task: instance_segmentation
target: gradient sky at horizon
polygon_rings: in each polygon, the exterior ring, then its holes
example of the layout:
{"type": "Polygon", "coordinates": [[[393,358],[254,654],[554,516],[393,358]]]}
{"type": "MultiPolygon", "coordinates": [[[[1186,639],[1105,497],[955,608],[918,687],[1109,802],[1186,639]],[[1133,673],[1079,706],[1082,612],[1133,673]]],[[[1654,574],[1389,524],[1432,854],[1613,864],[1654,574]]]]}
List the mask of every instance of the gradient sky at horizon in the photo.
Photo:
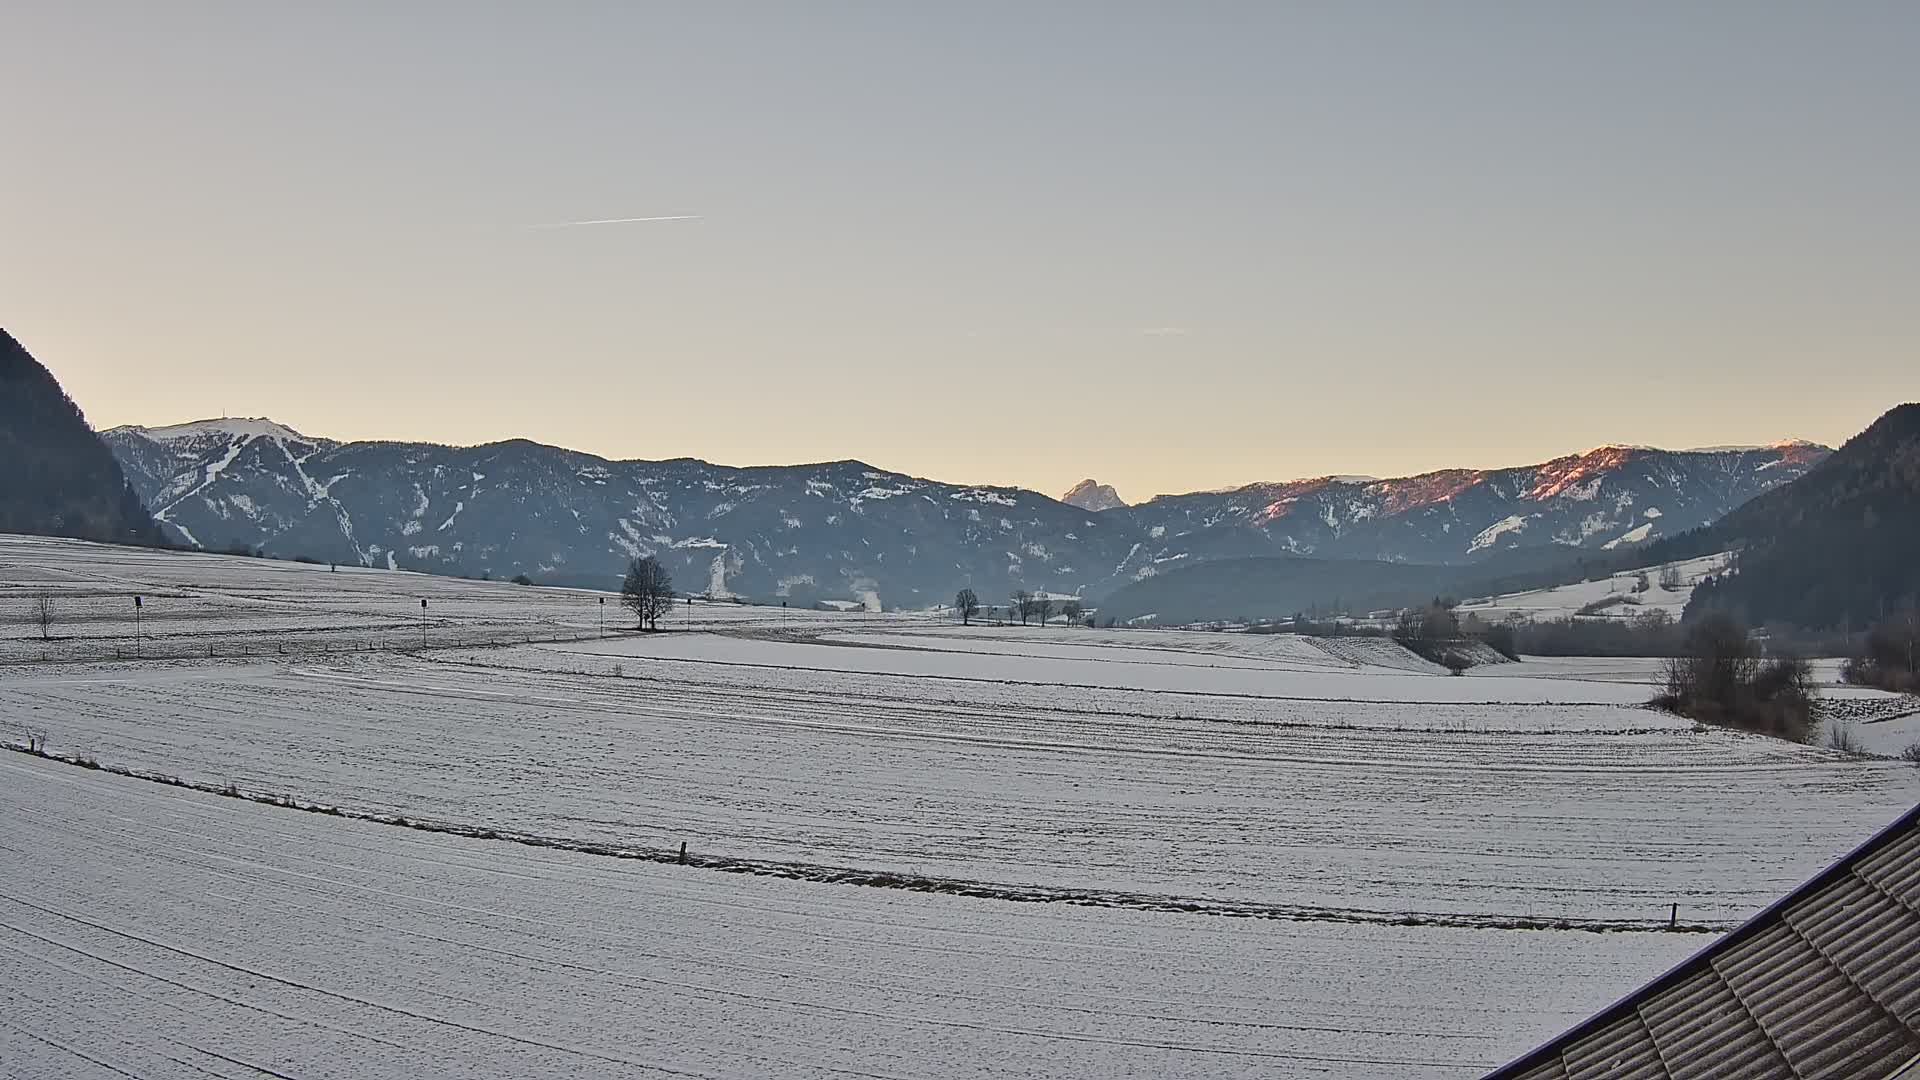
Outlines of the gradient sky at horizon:
{"type": "Polygon", "coordinates": [[[97,426],[262,414],[317,435],[472,443],[522,436],[614,457],[694,456],[738,465],[855,458],[922,476],[1060,490],[1091,474],[1131,497],[1301,476],[1519,464],[1611,441],[1677,446],[1845,438],[1920,389],[1919,4],[925,4],[12,3],[0,9],[0,146],[0,322],[59,377],[97,426]]]}

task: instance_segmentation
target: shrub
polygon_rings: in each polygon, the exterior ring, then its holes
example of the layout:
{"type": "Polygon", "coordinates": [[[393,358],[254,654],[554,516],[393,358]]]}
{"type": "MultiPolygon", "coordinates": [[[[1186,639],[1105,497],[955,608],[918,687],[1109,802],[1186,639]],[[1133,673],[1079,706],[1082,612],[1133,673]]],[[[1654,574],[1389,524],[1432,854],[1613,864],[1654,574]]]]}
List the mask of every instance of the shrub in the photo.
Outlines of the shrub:
{"type": "Polygon", "coordinates": [[[1920,767],[1920,742],[1915,742],[1902,750],[1898,756],[1903,761],[1920,767]]]}
{"type": "Polygon", "coordinates": [[[1653,703],[1657,706],[1698,721],[1770,735],[1798,742],[1807,742],[1813,732],[1812,705],[1815,689],[1809,664],[1797,658],[1780,658],[1762,663],[1745,627],[1724,614],[1713,614],[1686,627],[1680,655],[1669,660],[1666,670],[1666,692],[1653,703]]]}
{"type": "Polygon", "coordinates": [[[1609,608],[1624,606],[1639,606],[1641,601],[1635,597],[1627,594],[1615,594],[1588,603],[1582,606],[1577,610],[1576,615],[1591,616],[1604,614],[1609,608]]]}
{"type": "Polygon", "coordinates": [[[1511,661],[1518,661],[1520,657],[1517,631],[1511,623],[1502,623],[1489,627],[1483,635],[1487,644],[1502,656],[1511,661]]]}
{"type": "Polygon", "coordinates": [[[523,586],[530,586],[534,584],[533,580],[526,574],[522,573],[515,575],[511,580],[513,584],[523,586]]]}
{"type": "Polygon", "coordinates": [[[1522,623],[1515,628],[1515,647],[1520,654],[1539,656],[1642,656],[1667,657],[1679,654],[1682,636],[1675,628],[1671,616],[1661,608],[1639,613],[1631,620],[1558,619],[1522,623]]]}
{"type": "Polygon", "coordinates": [[[1448,651],[1443,653],[1439,661],[1441,665],[1447,668],[1452,675],[1457,676],[1461,675],[1467,670],[1474,666],[1471,660],[1458,652],[1448,651]]]}
{"type": "Polygon", "coordinates": [[[1842,666],[1842,678],[1849,683],[1876,687],[1894,692],[1920,693],[1920,614],[1910,610],[1882,620],[1869,631],[1860,649],[1842,666]]]}
{"type": "Polygon", "coordinates": [[[1831,749],[1852,754],[1865,754],[1865,748],[1851,724],[1834,720],[1826,725],[1825,736],[1826,746],[1831,749]]]}
{"type": "Polygon", "coordinates": [[[1437,599],[1432,603],[1420,608],[1410,608],[1400,613],[1393,634],[1394,639],[1410,650],[1430,661],[1441,662],[1446,651],[1444,647],[1459,637],[1459,622],[1451,607],[1437,599]]]}

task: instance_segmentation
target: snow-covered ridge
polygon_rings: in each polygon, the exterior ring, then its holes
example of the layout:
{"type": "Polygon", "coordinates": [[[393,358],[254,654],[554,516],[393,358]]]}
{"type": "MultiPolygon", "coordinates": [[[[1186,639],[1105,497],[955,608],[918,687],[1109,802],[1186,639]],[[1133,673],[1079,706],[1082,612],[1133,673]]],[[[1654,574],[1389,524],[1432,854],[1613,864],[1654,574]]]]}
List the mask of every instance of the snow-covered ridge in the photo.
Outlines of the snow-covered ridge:
{"type": "Polygon", "coordinates": [[[1799,439],[1785,439],[1766,444],[1736,444],[1687,448],[1680,453],[1733,453],[1799,449],[1829,449],[1820,444],[1809,440],[1799,439]]]}
{"type": "Polygon", "coordinates": [[[210,435],[224,435],[237,438],[266,437],[311,443],[315,441],[288,427],[263,417],[206,419],[179,424],[157,427],[130,425],[110,429],[115,432],[137,433],[155,441],[167,442],[210,435]]]}
{"type": "Polygon", "coordinates": [[[709,581],[717,553],[728,594],[772,596],[784,581],[814,579],[802,602],[880,595],[887,606],[922,606],[949,598],[962,583],[995,593],[1018,588],[1095,596],[1153,572],[1213,559],[1277,554],[1435,563],[1481,558],[1513,546],[1639,544],[1710,522],[1753,495],[1796,477],[1821,456],[1810,449],[1687,458],[1614,449],[1501,471],[1445,470],[1393,481],[1337,474],[1283,485],[1252,485],[1225,496],[1172,496],[1104,514],[1015,488],[942,484],[856,462],[738,468],[681,458],[664,461],[616,461],[521,440],[463,448],[421,443],[332,442],[263,418],[224,419],[102,433],[142,498],[184,541],[220,550],[236,544],[346,564],[380,565],[391,554],[408,569],[503,578],[524,571],[544,582],[601,584],[630,558],[653,553],[669,561],[676,580],[709,581]]]}

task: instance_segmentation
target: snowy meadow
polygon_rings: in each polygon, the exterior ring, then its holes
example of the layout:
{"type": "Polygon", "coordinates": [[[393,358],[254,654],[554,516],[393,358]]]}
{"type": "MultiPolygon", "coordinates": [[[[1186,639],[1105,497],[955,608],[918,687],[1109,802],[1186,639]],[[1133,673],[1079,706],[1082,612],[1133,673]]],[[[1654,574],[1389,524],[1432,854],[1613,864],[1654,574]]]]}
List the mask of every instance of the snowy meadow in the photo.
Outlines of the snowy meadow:
{"type": "Polygon", "coordinates": [[[1522,662],[1455,679],[1388,642],[1320,642],[1288,636],[957,625],[944,618],[692,603],[648,636],[597,592],[0,537],[0,733],[27,752],[1,756],[0,1071],[19,1076],[762,1076],[1264,1075],[1469,1077],[1516,1055],[1705,945],[1920,800],[1920,770],[1894,762],[1702,728],[1644,708],[1649,670],[1631,663],[1522,662]]]}

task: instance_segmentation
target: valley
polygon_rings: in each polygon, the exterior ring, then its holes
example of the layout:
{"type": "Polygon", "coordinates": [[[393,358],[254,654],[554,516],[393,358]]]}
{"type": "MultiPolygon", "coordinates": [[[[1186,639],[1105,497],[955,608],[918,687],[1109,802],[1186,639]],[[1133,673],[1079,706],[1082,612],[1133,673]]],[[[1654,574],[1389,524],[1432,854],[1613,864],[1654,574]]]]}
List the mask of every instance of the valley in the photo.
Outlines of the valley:
{"type": "Polygon", "coordinates": [[[297,1076],[324,1060],[371,1077],[408,1075],[411,1061],[463,1062],[472,1076],[579,1066],[601,1075],[727,1075],[751,1066],[799,1075],[992,1076],[1027,1070],[1139,1073],[1471,1076],[1523,1050],[1728,930],[1920,797],[1920,770],[1695,724],[1643,708],[1645,668],[1520,663],[1453,679],[1388,640],[960,625],[944,618],[695,603],[669,633],[600,630],[597,593],[11,537],[0,541],[0,598],[10,650],[0,670],[0,730],[48,756],[5,754],[10,876],[0,968],[17,1002],[88,1001],[86,1010],[27,1009],[0,1028],[0,1049],[90,1076],[88,1061],[163,1077],[226,1061],[297,1076]],[[20,611],[51,584],[110,608],[134,590],[156,597],[135,659],[126,619],[91,615],[36,657],[20,611]],[[430,597],[426,644],[406,619],[430,597]],[[83,651],[118,639],[121,659],[83,651]]]}

